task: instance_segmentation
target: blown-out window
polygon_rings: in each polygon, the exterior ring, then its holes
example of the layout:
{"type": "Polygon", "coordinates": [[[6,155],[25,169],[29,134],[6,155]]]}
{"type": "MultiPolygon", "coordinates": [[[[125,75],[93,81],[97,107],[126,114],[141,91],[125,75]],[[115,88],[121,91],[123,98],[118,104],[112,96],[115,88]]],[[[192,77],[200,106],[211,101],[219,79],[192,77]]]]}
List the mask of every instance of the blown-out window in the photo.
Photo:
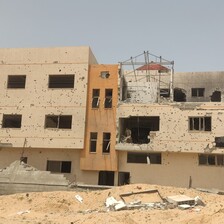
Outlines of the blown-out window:
{"type": "Polygon", "coordinates": [[[111,133],[103,133],[103,153],[110,153],[110,143],[111,133]]]}
{"type": "Polygon", "coordinates": [[[104,107],[107,108],[112,108],[112,100],[113,90],[111,89],[106,89],[105,92],[105,102],[104,107]]]}
{"type": "Polygon", "coordinates": [[[99,108],[100,94],[100,89],[93,89],[92,92],[92,108],[99,108]]]}

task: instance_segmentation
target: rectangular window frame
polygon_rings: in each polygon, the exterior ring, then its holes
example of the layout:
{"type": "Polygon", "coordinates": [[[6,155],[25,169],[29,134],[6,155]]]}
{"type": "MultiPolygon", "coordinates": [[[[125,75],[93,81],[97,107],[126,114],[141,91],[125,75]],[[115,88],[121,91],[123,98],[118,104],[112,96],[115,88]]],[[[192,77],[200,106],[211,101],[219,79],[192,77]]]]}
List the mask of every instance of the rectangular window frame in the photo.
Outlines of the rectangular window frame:
{"type": "Polygon", "coordinates": [[[103,137],[102,152],[104,154],[110,154],[111,137],[111,133],[109,132],[103,132],[103,137]]]}
{"type": "Polygon", "coordinates": [[[94,109],[98,109],[100,104],[100,89],[92,89],[92,108],[94,109]]]}
{"type": "Polygon", "coordinates": [[[90,132],[90,136],[89,147],[89,152],[92,153],[96,153],[97,149],[97,143],[98,133],[96,132],[90,132]]]}
{"type": "Polygon", "coordinates": [[[71,173],[72,162],[70,161],[63,161],[51,160],[47,160],[47,165],[46,170],[51,172],[54,173],[71,173]]]}
{"type": "Polygon", "coordinates": [[[7,85],[7,89],[25,89],[26,83],[26,75],[8,75],[7,85]]]}
{"type": "Polygon", "coordinates": [[[104,108],[107,109],[111,109],[113,105],[112,106],[113,93],[113,89],[105,89],[105,95],[104,108]]]}
{"type": "Polygon", "coordinates": [[[188,117],[188,127],[189,125],[188,130],[191,132],[210,132],[212,129],[212,117],[210,116],[192,116],[188,117]]]}
{"type": "Polygon", "coordinates": [[[222,154],[198,154],[198,165],[201,166],[208,166],[215,167],[213,166],[218,167],[223,166],[224,168],[224,155],[222,154]]]}
{"type": "Polygon", "coordinates": [[[21,129],[22,123],[22,115],[20,114],[3,114],[2,123],[2,128],[8,128],[17,129],[21,129]]]}
{"type": "Polygon", "coordinates": [[[75,75],[73,74],[65,74],[63,75],[49,75],[48,80],[48,88],[51,89],[73,89],[75,84],[75,75]]]}
{"type": "Polygon", "coordinates": [[[71,130],[72,128],[72,115],[45,115],[45,129],[62,129],[71,130]],[[68,126],[63,123],[63,119],[64,121],[67,119],[69,119],[66,122],[70,123],[68,125],[68,126]],[[50,118],[53,122],[54,122],[56,123],[51,123],[53,125],[50,125],[50,118]]]}
{"type": "Polygon", "coordinates": [[[162,163],[162,153],[145,153],[131,152],[127,152],[127,163],[141,164],[156,165],[161,165],[162,163]]]}
{"type": "Polygon", "coordinates": [[[191,88],[191,96],[194,97],[198,97],[196,98],[200,97],[204,97],[205,95],[205,88],[191,88]]]}

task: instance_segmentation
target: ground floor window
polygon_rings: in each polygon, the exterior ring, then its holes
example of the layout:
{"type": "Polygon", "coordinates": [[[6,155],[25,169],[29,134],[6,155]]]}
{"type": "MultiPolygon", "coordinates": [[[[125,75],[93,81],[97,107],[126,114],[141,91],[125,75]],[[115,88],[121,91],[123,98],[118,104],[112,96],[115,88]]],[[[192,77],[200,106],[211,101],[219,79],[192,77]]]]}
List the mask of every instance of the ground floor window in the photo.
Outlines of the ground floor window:
{"type": "Polygon", "coordinates": [[[216,166],[224,166],[224,155],[210,154],[199,154],[198,159],[199,166],[200,165],[216,166]]]}
{"type": "Polygon", "coordinates": [[[58,161],[48,160],[47,163],[47,171],[50,171],[56,173],[71,173],[71,161],[58,161]]]}
{"type": "Polygon", "coordinates": [[[128,152],[127,155],[127,163],[137,163],[154,164],[161,164],[161,153],[140,153],[132,152],[128,152]]]}
{"type": "Polygon", "coordinates": [[[101,185],[114,186],[114,171],[100,171],[99,174],[98,184],[101,185]]]}
{"type": "Polygon", "coordinates": [[[119,172],[118,175],[118,184],[119,186],[123,185],[130,184],[130,172],[119,172]]]}

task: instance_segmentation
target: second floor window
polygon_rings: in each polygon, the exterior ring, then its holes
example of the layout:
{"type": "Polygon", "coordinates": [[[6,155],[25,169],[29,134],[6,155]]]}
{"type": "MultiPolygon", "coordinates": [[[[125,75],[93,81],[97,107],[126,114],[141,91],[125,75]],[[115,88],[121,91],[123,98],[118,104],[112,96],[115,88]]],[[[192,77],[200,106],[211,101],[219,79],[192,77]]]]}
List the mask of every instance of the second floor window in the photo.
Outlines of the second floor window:
{"type": "Polygon", "coordinates": [[[72,125],[72,115],[46,115],[45,120],[45,128],[49,128],[66,129],[71,129],[72,125]]]}
{"type": "Polygon", "coordinates": [[[92,152],[96,152],[97,146],[97,137],[98,133],[96,132],[91,132],[90,135],[90,146],[89,151],[92,152]]]}
{"type": "Polygon", "coordinates": [[[75,79],[74,75],[49,75],[49,80],[48,87],[51,88],[74,88],[74,79],[75,79]]]}
{"type": "Polygon", "coordinates": [[[111,133],[103,133],[103,153],[110,153],[110,143],[111,133]]]}
{"type": "Polygon", "coordinates": [[[8,77],[7,88],[10,89],[24,89],[25,87],[26,79],[26,75],[9,75],[8,77]]]}
{"type": "Polygon", "coordinates": [[[211,131],[211,117],[189,117],[189,130],[192,131],[211,131]]]}
{"type": "Polygon", "coordinates": [[[99,103],[100,99],[100,89],[93,89],[92,92],[92,108],[99,108],[99,105],[100,101],[99,103]]]}
{"type": "Polygon", "coordinates": [[[105,92],[105,100],[104,107],[107,108],[112,108],[112,102],[113,90],[111,89],[106,89],[105,92]]]}
{"type": "Polygon", "coordinates": [[[10,114],[9,115],[5,114],[3,115],[2,128],[21,128],[22,115],[16,115],[18,114],[14,115],[10,114]]]}

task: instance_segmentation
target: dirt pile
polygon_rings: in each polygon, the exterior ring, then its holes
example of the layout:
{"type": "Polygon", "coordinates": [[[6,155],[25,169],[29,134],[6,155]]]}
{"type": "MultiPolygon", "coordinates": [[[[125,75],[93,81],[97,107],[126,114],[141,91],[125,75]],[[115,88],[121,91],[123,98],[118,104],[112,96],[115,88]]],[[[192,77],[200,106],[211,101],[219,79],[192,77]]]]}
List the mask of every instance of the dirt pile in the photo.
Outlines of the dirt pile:
{"type": "MultiPolygon", "coordinates": [[[[52,192],[24,193],[4,196],[0,196],[1,203],[0,206],[0,223],[18,223],[47,224],[66,223],[70,224],[81,223],[89,223],[93,224],[106,223],[121,223],[125,224],[144,223],[216,223],[223,223],[224,217],[224,196],[215,194],[206,193],[191,189],[178,188],[143,184],[136,184],[119,187],[115,187],[108,190],[93,191],[87,190],[77,190],[66,192],[52,192]],[[193,198],[198,196],[205,204],[205,206],[194,206],[185,210],[180,209],[177,207],[141,207],[134,209],[126,209],[118,211],[111,211],[105,204],[107,198],[112,196],[117,201],[121,200],[120,195],[130,192],[146,191],[156,189],[163,198],[174,195],[186,195],[193,198]]],[[[158,195],[150,194],[142,194],[137,197],[135,195],[125,199],[134,200],[138,205],[138,201],[142,201],[151,203],[160,201],[158,195]]]]}

